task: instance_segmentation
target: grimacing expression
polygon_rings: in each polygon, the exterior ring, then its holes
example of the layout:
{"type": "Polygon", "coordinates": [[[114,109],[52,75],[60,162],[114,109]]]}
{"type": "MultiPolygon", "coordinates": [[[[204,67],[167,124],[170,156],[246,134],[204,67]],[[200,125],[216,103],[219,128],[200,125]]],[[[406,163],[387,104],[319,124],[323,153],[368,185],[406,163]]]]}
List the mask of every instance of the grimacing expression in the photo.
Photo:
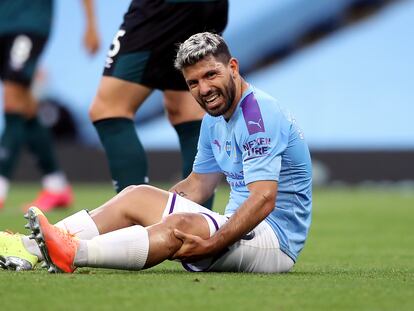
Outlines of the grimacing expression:
{"type": "Polygon", "coordinates": [[[235,98],[236,88],[231,72],[227,65],[217,61],[214,57],[210,56],[201,60],[195,64],[187,67],[183,69],[183,73],[189,87],[191,93],[196,100],[205,111],[210,115],[216,117],[216,116],[225,115],[231,108],[235,98]]]}

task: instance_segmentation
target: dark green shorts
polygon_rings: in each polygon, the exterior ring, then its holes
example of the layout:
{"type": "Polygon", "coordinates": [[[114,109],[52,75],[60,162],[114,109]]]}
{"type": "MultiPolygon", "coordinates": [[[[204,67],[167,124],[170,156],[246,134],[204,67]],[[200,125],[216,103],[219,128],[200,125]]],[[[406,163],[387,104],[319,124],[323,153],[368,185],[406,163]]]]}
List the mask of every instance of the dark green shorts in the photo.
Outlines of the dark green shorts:
{"type": "Polygon", "coordinates": [[[186,40],[193,34],[205,31],[211,31],[217,33],[222,33],[227,23],[228,9],[228,0],[183,2],[179,1],[143,0],[133,0],[126,14],[122,24],[114,39],[107,56],[104,72],[104,76],[112,76],[124,80],[144,85],[155,89],[166,90],[188,90],[187,86],[180,72],[175,69],[173,65],[178,44],[186,40]]]}
{"type": "Polygon", "coordinates": [[[6,81],[13,81],[23,85],[28,86],[31,84],[39,58],[47,41],[47,36],[43,36],[35,34],[25,33],[17,33],[15,34],[8,34],[0,35],[0,79],[6,81]]]}

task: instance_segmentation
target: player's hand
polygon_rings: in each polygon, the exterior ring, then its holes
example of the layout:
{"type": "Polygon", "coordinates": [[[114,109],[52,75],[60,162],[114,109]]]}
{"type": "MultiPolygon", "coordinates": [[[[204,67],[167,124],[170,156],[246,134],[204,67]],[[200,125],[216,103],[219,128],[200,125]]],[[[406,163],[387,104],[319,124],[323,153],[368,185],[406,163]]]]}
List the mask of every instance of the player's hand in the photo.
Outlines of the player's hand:
{"type": "Polygon", "coordinates": [[[99,49],[100,45],[100,39],[96,29],[94,26],[88,26],[85,31],[83,39],[84,46],[88,52],[88,53],[92,55],[96,53],[99,49]]]}
{"type": "Polygon", "coordinates": [[[196,261],[200,260],[204,258],[212,255],[213,250],[208,240],[206,240],[194,235],[188,234],[182,232],[175,228],[174,233],[176,238],[184,242],[181,247],[172,257],[172,259],[178,259],[182,261],[188,261],[186,262],[196,261]]]}

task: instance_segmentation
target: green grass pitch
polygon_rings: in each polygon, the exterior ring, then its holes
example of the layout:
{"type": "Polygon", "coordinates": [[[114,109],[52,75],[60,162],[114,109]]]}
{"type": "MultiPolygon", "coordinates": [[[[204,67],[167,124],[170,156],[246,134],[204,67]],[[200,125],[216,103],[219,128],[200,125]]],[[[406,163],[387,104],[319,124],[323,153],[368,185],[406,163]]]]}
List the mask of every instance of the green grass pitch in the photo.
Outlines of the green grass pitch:
{"type": "MultiPolygon", "coordinates": [[[[79,269],[74,275],[51,275],[40,269],[28,272],[0,271],[0,310],[195,310],[407,310],[414,310],[414,188],[324,188],[314,190],[314,205],[313,222],[308,241],[293,271],[283,275],[215,273],[187,273],[176,262],[168,262],[150,270],[139,272],[129,272],[114,270],[79,269]]],[[[36,185],[14,184],[6,207],[0,214],[0,228],[23,232],[24,219],[19,207],[34,196],[37,190],[36,185]]],[[[112,189],[107,185],[80,184],[75,186],[76,205],[68,210],[50,212],[48,217],[54,222],[79,209],[85,208],[92,209],[112,196],[112,189]]],[[[224,187],[218,191],[215,206],[218,211],[225,205],[227,193],[224,187]]]]}

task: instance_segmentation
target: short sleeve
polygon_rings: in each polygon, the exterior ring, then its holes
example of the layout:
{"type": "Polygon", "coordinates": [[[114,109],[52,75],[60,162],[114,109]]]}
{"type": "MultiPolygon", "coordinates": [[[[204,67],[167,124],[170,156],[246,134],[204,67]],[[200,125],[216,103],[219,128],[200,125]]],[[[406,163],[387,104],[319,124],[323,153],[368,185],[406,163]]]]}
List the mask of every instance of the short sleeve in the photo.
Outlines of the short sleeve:
{"type": "Polygon", "coordinates": [[[245,183],[248,184],[255,181],[264,180],[272,180],[279,181],[279,177],[281,168],[282,154],[287,147],[288,143],[291,124],[285,117],[281,111],[274,110],[274,105],[272,110],[264,108],[262,112],[257,102],[253,99],[244,103],[247,107],[242,105],[243,115],[238,125],[240,135],[238,144],[242,154],[242,159],[245,183]]]}
{"type": "Polygon", "coordinates": [[[194,161],[193,168],[194,173],[209,173],[222,172],[216,160],[211,146],[209,128],[209,123],[205,116],[202,122],[201,126],[200,133],[197,150],[197,154],[194,161]]]}

